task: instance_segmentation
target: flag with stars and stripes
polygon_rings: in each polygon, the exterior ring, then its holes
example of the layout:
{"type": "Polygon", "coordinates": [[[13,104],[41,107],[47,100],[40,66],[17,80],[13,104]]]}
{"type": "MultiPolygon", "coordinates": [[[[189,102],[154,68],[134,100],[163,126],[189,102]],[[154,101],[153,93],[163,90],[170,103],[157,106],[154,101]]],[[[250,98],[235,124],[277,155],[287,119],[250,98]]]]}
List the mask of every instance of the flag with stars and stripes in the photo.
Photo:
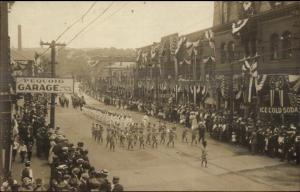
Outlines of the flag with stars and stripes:
{"type": "Polygon", "coordinates": [[[290,92],[288,94],[289,99],[290,103],[290,105],[296,107],[300,108],[300,76],[298,75],[290,75],[288,76],[290,87],[290,92]]]}
{"type": "Polygon", "coordinates": [[[293,92],[294,93],[288,93],[288,95],[290,103],[291,106],[300,108],[300,95],[293,92]]]}
{"type": "Polygon", "coordinates": [[[227,78],[225,77],[227,76],[223,76],[221,80],[220,88],[222,97],[226,99],[230,98],[229,97],[229,79],[227,78]]]}
{"type": "Polygon", "coordinates": [[[175,55],[176,49],[177,49],[178,39],[178,35],[173,35],[175,36],[171,36],[170,39],[170,53],[171,55],[175,55]]]}

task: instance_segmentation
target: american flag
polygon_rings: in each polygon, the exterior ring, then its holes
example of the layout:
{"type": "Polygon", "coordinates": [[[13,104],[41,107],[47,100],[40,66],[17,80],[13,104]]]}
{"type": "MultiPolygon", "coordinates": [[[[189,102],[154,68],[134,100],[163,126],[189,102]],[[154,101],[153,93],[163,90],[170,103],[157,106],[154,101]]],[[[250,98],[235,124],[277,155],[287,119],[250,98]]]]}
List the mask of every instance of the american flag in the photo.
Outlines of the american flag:
{"type": "Polygon", "coordinates": [[[177,48],[178,40],[178,36],[173,36],[171,37],[170,38],[170,51],[171,55],[175,55],[176,50],[177,48]]]}
{"type": "Polygon", "coordinates": [[[220,87],[222,96],[226,99],[230,98],[229,97],[229,79],[224,76],[223,77],[221,80],[221,84],[220,87]]]}
{"type": "Polygon", "coordinates": [[[296,93],[288,93],[289,101],[290,101],[290,105],[296,107],[300,108],[300,95],[296,93]]]}

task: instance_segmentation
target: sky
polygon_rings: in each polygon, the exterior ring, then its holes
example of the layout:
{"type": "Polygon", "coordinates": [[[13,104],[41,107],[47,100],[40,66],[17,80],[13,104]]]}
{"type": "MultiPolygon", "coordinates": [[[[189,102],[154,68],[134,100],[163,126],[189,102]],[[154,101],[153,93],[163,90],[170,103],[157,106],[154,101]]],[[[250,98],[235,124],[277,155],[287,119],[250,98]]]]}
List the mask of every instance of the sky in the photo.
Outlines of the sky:
{"type": "Polygon", "coordinates": [[[33,47],[39,47],[40,40],[49,42],[55,39],[68,27],[76,20],[80,20],[57,41],[63,43],[67,43],[81,30],[93,20],[96,21],[87,28],[70,43],[66,46],[73,48],[96,48],[105,47],[128,48],[136,48],[146,46],[155,42],[159,42],[162,37],[173,33],[186,34],[210,27],[212,26],[213,18],[213,1],[184,1],[171,2],[163,1],[156,2],[140,1],[123,1],[111,2],[107,1],[103,2],[83,1],[58,1],[54,2],[46,1],[16,1],[9,14],[9,32],[11,39],[11,47],[17,47],[17,26],[22,25],[22,46],[30,48],[33,47]],[[83,19],[82,17],[93,4],[95,3],[93,7],[83,19]],[[108,11],[104,12],[105,8],[108,11]]]}

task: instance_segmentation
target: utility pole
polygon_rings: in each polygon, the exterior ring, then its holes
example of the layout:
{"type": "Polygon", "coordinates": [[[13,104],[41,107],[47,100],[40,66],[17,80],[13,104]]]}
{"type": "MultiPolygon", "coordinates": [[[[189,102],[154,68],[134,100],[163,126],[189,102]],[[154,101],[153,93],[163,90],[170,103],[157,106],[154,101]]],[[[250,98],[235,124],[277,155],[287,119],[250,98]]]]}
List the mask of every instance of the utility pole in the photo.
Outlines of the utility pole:
{"type": "Polygon", "coordinates": [[[12,96],[10,90],[10,86],[12,83],[11,74],[9,68],[10,64],[9,51],[9,47],[8,24],[8,2],[0,2],[0,62],[0,151],[0,182],[3,182],[4,177],[8,175],[11,169],[11,162],[12,142],[11,133],[12,135],[11,128],[12,130],[11,124],[12,96]]]}
{"type": "Polygon", "coordinates": [[[229,100],[230,114],[230,125],[232,128],[233,123],[234,109],[234,97],[235,99],[234,95],[233,86],[234,80],[233,75],[234,77],[234,69],[233,56],[234,55],[230,54],[229,59],[230,71],[230,75],[229,92],[229,98],[230,96],[229,100]]]}
{"type": "MultiPolygon", "coordinates": [[[[51,50],[51,78],[55,78],[56,76],[56,66],[55,68],[56,63],[55,59],[56,53],[56,46],[66,46],[66,44],[64,44],[56,43],[54,40],[50,43],[49,43],[41,41],[40,44],[41,46],[45,45],[50,46],[51,50]]],[[[52,93],[51,94],[51,100],[50,117],[50,126],[53,128],[55,128],[55,98],[56,94],[52,93]]]]}

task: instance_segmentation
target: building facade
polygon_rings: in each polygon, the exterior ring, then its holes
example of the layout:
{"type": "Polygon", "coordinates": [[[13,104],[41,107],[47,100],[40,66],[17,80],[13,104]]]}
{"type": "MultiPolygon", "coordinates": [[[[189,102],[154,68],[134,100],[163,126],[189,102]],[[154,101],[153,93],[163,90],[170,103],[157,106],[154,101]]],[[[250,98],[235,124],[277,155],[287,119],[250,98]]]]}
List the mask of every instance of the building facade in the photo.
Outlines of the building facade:
{"type": "MultiPolygon", "coordinates": [[[[297,119],[299,113],[300,49],[300,4],[296,1],[245,1],[241,2],[231,1],[215,1],[213,27],[180,36],[176,33],[163,37],[160,41],[137,49],[135,83],[133,96],[137,99],[151,101],[159,105],[171,100],[173,104],[189,104],[207,108],[224,109],[234,113],[244,114],[245,117],[268,118],[278,121],[284,121],[288,119],[297,119]]],[[[121,80],[118,85],[122,84],[121,80]]]]}

